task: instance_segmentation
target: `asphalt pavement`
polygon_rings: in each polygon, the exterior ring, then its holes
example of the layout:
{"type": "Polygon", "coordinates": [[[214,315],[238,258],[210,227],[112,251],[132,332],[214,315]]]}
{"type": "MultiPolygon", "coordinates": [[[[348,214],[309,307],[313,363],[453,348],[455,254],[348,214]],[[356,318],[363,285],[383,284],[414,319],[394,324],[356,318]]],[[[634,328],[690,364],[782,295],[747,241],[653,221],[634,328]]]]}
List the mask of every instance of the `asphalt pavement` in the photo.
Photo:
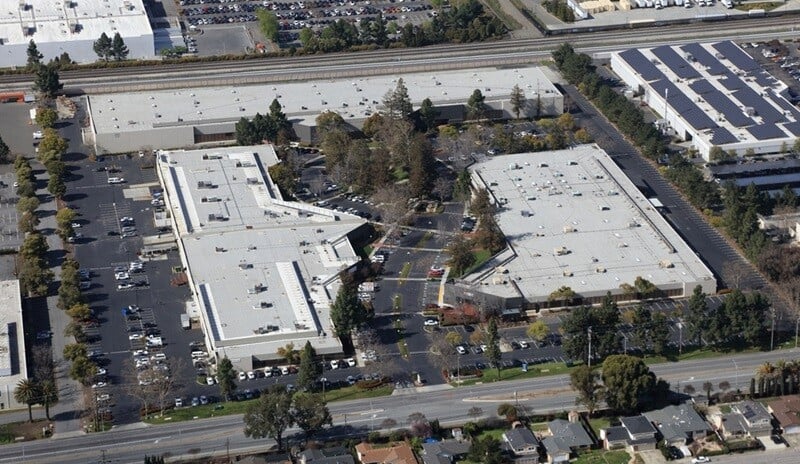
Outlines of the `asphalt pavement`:
{"type": "MultiPolygon", "coordinates": [[[[413,390],[387,397],[333,403],[329,405],[333,418],[332,435],[362,435],[382,427],[387,419],[393,419],[398,424],[404,424],[411,413],[422,412],[430,419],[438,418],[444,425],[478,419],[467,412],[474,406],[481,408],[483,417],[493,416],[499,403],[515,401],[528,412],[545,413],[575,408],[575,393],[570,389],[567,375],[555,376],[427,391],[413,390]]],[[[79,463],[99,461],[101,457],[116,462],[139,462],[145,454],[167,454],[171,456],[209,454],[221,456],[229,449],[232,454],[254,448],[263,450],[272,445],[272,440],[254,440],[244,437],[241,414],[216,418],[149,427],[125,427],[106,433],[5,445],[0,448],[0,462],[79,463]]],[[[653,365],[653,371],[670,382],[674,390],[690,381],[697,387],[707,380],[716,385],[723,380],[745,387],[756,368],[765,362],[798,357],[800,350],[744,354],[726,358],[714,358],[653,365]]],[[[750,462],[759,462],[765,454],[756,452],[746,454],[750,462]]],[[[790,448],[783,452],[769,455],[771,463],[776,456],[796,455],[795,450],[790,448]]],[[[793,462],[780,458],[777,462],[793,462]]]]}

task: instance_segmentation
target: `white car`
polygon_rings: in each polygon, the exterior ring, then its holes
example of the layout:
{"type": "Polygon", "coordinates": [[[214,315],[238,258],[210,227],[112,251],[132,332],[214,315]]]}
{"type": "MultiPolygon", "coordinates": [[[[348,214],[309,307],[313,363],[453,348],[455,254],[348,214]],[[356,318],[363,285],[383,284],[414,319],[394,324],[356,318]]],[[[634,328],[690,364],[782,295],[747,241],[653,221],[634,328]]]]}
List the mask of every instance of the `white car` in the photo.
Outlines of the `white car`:
{"type": "Polygon", "coordinates": [[[463,345],[459,345],[455,347],[458,354],[463,355],[467,354],[467,350],[466,349],[463,345]]]}
{"type": "Polygon", "coordinates": [[[115,274],[115,280],[126,280],[130,279],[130,276],[128,272],[118,272],[116,273],[115,274]]]}
{"type": "Polygon", "coordinates": [[[145,357],[149,355],[149,352],[146,350],[140,350],[142,349],[133,351],[133,356],[136,357],[145,356],[145,357]]]}
{"type": "Polygon", "coordinates": [[[215,382],[214,377],[210,376],[208,376],[207,375],[206,380],[207,385],[214,385],[215,382]]]}
{"type": "Polygon", "coordinates": [[[426,318],[424,322],[424,326],[437,326],[439,323],[438,319],[432,318],[426,318]]]}
{"type": "Polygon", "coordinates": [[[108,393],[104,394],[101,394],[96,396],[97,401],[102,402],[109,401],[111,397],[110,394],[106,394],[108,393]]]}
{"type": "Polygon", "coordinates": [[[692,464],[696,464],[707,463],[711,462],[710,458],[709,458],[705,456],[699,456],[697,457],[692,459],[692,464]]]}
{"type": "Polygon", "coordinates": [[[81,228],[82,226],[82,224],[77,222],[72,222],[71,225],[72,228],[81,228]]]}
{"type": "Polygon", "coordinates": [[[129,282],[125,282],[117,285],[117,289],[120,290],[124,290],[134,288],[135,286],[133,283],[129,282]]]}
{"type": "Polygon", "coordinates": [[[525,349],[529,348],[530,346],[528,342],[523,340],[519,342],[520,348],[525,349]]]}
{"type": "Polygon", "coordinates": [[[163,353],[157,353],[151,357],[151,360],[158,361],[166,361],[167,358],[165,354],[163,353]]]}
{"type": "Polygon", "coordinates": [[[143,335],[139,333],[135,333],[130,335],[129,336],[129,340],[139,340],[143,338],[143,335]]]}
{"type": "Polygon", "coordinates": [[[176,398],[175,401],[175,407],[178,408],[183,407],[183,402],[182,398],[176,398]]]}
{"type": "Polygon", "coordinates": [[[93,390],[94,389],[103,388],[107,386],[108,384],[105,382],[98,382],[92,385],[93,390]]]}
{"type": "Polygon", "coordinates": [[[349,367],[355,367],[356,365],[357,364],[355,359],[353,358],[348,358],[345,360],[349,367]]]}
{"type": "Polygon", "coordinates": [[[238,373],[238,379],[241,381],[243,381],[247,379],[247,374],[243,371],[242,371],[238,373]]]}
{"type": "Polygon", "coordinates": [[[33,138],[34,140],[38,140],[43,138],[43,131],[34,131],[33,134],[33,138]]]}
{"type": "Polygon", "coordinates": [[[256,378],[255,372],[253,371],[248,371],[246,375],[249,380],[255,380],[256,378]]]}
{"type": "Polygon", "coordinates": [[[126,217],[128,216],[120,218],[120,223],[130,223],[134,222],[134,219],[131,217],[126,217]]]}
{"type": "Polygon", "coordinates": [[[331,368],[334,369],[338,369],[339,367],[339,361],[337,360],[331,360],[330,363],[331,368]]]}
{"type": "Polygon", "coordinates": [[[125,182],[124,178],[118,177],[109,177],[107,182],[109,183],[107,184],[120,184],[125,182]]]}
{"type": "Polygon", "coordinates": [[[95,375],[98,376],[102,376],[107,374],[107,370],[104,368],[98,368],[95,375]]]}

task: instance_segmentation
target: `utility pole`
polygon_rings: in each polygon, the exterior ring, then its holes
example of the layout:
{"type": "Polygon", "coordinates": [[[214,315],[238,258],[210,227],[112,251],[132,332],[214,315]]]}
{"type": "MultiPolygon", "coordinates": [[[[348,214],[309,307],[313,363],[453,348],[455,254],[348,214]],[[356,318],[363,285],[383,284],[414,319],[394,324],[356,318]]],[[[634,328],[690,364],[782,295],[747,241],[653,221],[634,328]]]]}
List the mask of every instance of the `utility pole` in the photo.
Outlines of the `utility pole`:
{"type": "Polygon", "coordinates": [[[680,318],[677,325],[679,329],[679,355],[683,354],[682,353],[682,330],[683,322],[680,318]]]}
{"type": "Polygon", "coordinates": [[[800,335],[800,315],[799,313],[796,321],[796,325],[795,344],[795,348],[798,348],[798,335],[800,335]]]}
{"type": "Polygon", "coordinates": [[[587,363],[588,367],[591,367],[592,355],[592,327],[588,327],[587,329],[588,341],[588,358],[587,363]]]}
{"type": "Polygon", "coordinates": [[[230,439],[228,438],[226,438],[226,450],[227,462],[229,463],[231,462],[230,457],[230,439]]]}
{"type": "Polygon", "coordinates": [[[772,351],[774,347],[774,340],[775,320],[775,313],[774,306],[771,310],[772,321],[771,328],[771,336],[770,351],[772,351]]]}

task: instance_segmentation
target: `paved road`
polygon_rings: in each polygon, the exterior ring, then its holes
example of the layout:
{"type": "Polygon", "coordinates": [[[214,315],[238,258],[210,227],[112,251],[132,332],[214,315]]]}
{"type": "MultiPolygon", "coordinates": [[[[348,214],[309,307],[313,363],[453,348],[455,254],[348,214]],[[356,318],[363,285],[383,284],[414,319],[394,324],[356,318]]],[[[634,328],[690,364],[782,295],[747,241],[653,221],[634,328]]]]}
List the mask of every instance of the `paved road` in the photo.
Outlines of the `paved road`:
{"type": "MultiPolygon", "coordinates": [[[[139,462],[144,454],[160,454],[215,453],[219,456],[226,452],[226,443],[233,453],[258,445],[262,447],[269,444],[269,440],[254,441],[243,436],[241,416],[227,416],[213,419],[153,427],[133,427],[101,434],[16,444],[0,447],[0,462],[81,463],[98,461],[104,449],[105,457],[113,462],[139,462]]],[[[437,418],[444,423],[459,422],[476,419],[467,412],[474,406],[481,408],[484,416],[492,415],[500,402],[514,402],[515,394],[520,405],[529,411],[543,412],[558,411],[574,407],[574,394],[568,386],[568,376],[556,376],[415,393],[408,390],[407,394],[364,400],[335,403],[330,406],[335,426],[331,433],[340,434],[364,433],[377,428],[388,418],[394,419],[400,427],[406,423],[408,415],[414,412],[422,412],[430,419],[437,418]]],[[[767,361],[800,356],[800,351],[790,350],[782,352],[747,354],[725,359],[709,359],[654,365],[652,370],[673,384],[673,389],[681,388],[689,382],[697,388],[707,380],[716,385],[723,380],[745,387],[756,367],[767,361]]]]}
{"type": "Polygon", "coordinates": [[[710,226],[700,214],[679,193],[669,182],[664,179],[652,164],[639,155],[635,147],[620,135],[606,118],[572,86],[565,86],[568,96],[580,111],[576,118],[582,126],[587,127],[597,144],[607,151],[612,158],[638,187],[649,187],[670,212],[664,215],[676,230],[702,258],[718,278],[720,288],[728,286],[725,282],[727,265],[741,270],[742,274],[740,286],[744,288],[762,288],[768,285],[765,280],[750,263],[735,250],[716,229],[710,226]]]}

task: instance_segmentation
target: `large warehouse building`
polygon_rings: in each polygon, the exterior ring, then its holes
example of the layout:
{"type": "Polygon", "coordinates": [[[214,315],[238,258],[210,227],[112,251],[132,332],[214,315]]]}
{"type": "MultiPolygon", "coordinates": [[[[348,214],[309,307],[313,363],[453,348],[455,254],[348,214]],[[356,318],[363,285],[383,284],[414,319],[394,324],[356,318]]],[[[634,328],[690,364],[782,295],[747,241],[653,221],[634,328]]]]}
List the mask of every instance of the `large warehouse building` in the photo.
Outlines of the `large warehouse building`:
{"type": "Polygon", "coordinates": [[[458,122],[464,118],[463,106],[475,89],[481,89],[493,118],[511,117],[510,93],[515,83],[525,92],[526,102],[520,113],[531,117],[562,114],[564,104],[563,96],[538,67],[513,69],[486,68],[464,71],[405,74],[397,76],[378,76],[353,79],[295,82],[267,85],[171,90],[137,93],[97,95],[87,97],[93,140],[86,140],[87,144],[94,146],[98,154],[129,152],[144,149],[165,149],[193,147],[203,143],[235,140],[234,125],[241,117],[252,118],[258,112],[266,114],[271,101],[277,97],[301,140],[313,139],[315,118],[324,111],[335,111],[355,127],[360,127],[364,119],[381,110],[384,96],[397,87],[397,78],[402,78],[408,89],[409,97],[416,108],[426,98],[430,98],[439,111],[442,122],[458,122]]]}
{"type": "Polygon", "coordinates": [[[366,222],[361,218],[305,204],[285,201],[266,170],[278,161],[272,146],[264,145],[209,150],[161,152],[157,153],[157,168],[174,224],[173,229],[200,317],[208,348],[218,357],[227,356],[239,370],[246,370],[278,360],[277,349],[291,343],[300,348],[309,340],[320,355],[342,353],[342,347],[333,330],[330,317],[330,305],[338,285],[338,273],[353,266],[359,259],[348,238],[366,222]]]}
{"type": "Polygon", "coordinates": [[[27,49],[32,39],[46,62],[67,52],[73,61],[84,63],[97,61],[98,57],[92,46],[104,31],[110,37],[120,34],[129,50],[129,59],[150,58],[155,57],[153,34],[142,0],[111,1],[107,0],[5,0],[0,3],[0,67],[26,66],[27,60],[27,49]]]}
{"type": "Polygon", "coordinates": [[[727,152],[733,150],[739,155],[777,153],[800,136],[800,111],[787,100],[787,86],[772,76],[733,41],[705,44],[697,43],[641,49],[631,49],[611,54],[611,66],[615,73],[645,101],[680,138],[690,142],[707,161],[712,147],[717,146],[727,152]]]}
{"type": "Polygon", "coordinates": [[[639,276],[654,284],[666,296],[675,297],[688,296],[698,284],[708,293],[716,292],[716,282],[712,273],[604,151],[595,145],[584,145],[567,150],[511,155],[492,158],[473,166],[471,172],[476,187],[486,188],[498,210],[496,218],[510,246],[484,266],[447,289],[447,301],[467,300],[496,302],[502,308],[548,307],[552,293],[562,287],[569,287],[576,294],[575,302],[598,303],[609,291],[619,299],[626,299],[625,283],[632,286],[639,276]]]}

